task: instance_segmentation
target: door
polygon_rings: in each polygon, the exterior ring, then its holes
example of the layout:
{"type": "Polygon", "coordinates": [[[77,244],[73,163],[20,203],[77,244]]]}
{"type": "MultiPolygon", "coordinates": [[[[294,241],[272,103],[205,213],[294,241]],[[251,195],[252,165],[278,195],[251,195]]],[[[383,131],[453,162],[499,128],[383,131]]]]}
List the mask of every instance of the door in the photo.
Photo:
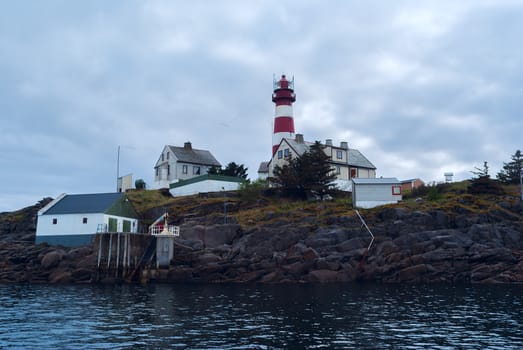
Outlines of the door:
{"type": "Polygon", "coordinates": [[[123,220],[123,232],[131,232],[131,221],[127,220],[123,220]]]}
{"type": "Polygon", "coordinates": [[[109,218],[108,225],[108,232],[117,232],[117,219],[115,218],[109,218]]]}

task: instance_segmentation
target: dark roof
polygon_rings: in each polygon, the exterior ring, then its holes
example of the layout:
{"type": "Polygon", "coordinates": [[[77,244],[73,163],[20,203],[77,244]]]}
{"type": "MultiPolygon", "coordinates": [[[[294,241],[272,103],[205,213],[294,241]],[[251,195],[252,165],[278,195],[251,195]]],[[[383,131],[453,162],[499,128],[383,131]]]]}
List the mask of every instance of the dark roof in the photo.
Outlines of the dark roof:
{"type": "MultiPolygon", "coordinates": [[[[348,165],[360,168],[377,169],[361,152],[356,149],[348,149],[348,165]]],[[[284,141],[288,143],[300,156],[305,152],[309,151],[310,147],[314,143],[308,142],[297,142],[295,139],[285,138],[280,142],[280,144],[284,141]]],[[[336,148],[340,148],[332,146],[330,147],[336,148]]]]}
{"type": "Polygon", "coordinates": [[[209,151],[183,147],[173,146],[169,145],[169,147],[178,160],[178,161],[183,162],[195,164],[200,164],[204,165],[221,167],[221,165],[209,151]]]}
{"type": "Polygon", "coordinates": [[[356,149],[349,149],[348,152],[348,164],[352,166],[364,168],[375,169],[377,168],[360,152],[356,149]]]}
{"type": "Polygon", "coordinates": [[[82,194],[66,195],[43,214],[45,215],[68,214],[91,213],[103,213],[111,208],[114,203],[124,195],[124,193],[104,193],[100,194],[82,194]]]}
{"type": "Polygon", "coordinates": [[[352,178],[352,181],[356,184],[400,184],[400,181],[396,178],[352,178]]]}
{"type": "Polygon", "coordinates": [[[268,173],[269,171],[269,163],[268,161],[265,161],[261,162],[258,169],[258,173],[268,173]]]}

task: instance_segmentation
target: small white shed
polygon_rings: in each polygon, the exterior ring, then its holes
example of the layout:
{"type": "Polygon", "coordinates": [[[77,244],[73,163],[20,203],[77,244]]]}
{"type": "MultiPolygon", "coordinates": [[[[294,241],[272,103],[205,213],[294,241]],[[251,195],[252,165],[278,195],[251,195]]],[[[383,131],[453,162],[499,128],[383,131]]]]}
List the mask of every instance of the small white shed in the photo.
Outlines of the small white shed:
{"type": "Polygon", "coordinates": [[[401,183],[398,179],[394,178],[352,178],[352,197],[353,207],[366,208],[371,208],[382,205],[397,203],[402,200],[401,183]]]}
{"type": "Polygon", "coordinates": [[[226,191],[235,191],[239,189],[241,183],[245,181],[244,179],[236,177],[217,175],[212,175],[206,174],[193,178],[176,182],[170,184],[170,192],[173,197],[193,195],[200,193],[204,193],[226,191]]]}

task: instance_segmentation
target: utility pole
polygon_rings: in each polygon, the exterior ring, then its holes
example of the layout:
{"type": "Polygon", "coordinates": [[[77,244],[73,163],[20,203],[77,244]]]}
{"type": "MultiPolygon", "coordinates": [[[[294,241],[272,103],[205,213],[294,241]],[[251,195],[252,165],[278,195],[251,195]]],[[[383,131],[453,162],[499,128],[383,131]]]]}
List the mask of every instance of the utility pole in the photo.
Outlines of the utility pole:
{"type": "Polygon", "coordinates": [[[228,223],[227,222],[227,209],[226,194],[225,189],[223,186],[222,189],[224,192],[224,224],[228,223]]]}
{"type": "Polygon", "coordinates": [[[520,167],[520,185],[521,199],[523,202],[523,175],[522,173],[523,167],[520,167]]]}
{"type": "Polygon", "coordinates": [[[117,156],[117,164],[116,181],[116,192],[119,192],[119,172],[120,154],[120,145],[118,145],[117,156]]]}

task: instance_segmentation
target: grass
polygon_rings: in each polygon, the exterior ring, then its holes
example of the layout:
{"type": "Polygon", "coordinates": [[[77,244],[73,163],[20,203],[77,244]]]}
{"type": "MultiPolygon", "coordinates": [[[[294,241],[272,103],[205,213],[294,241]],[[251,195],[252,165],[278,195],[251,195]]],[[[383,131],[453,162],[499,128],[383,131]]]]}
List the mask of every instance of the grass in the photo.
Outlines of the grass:
{"type": "MultiPolygon", "coordinates": [[[[152,210],[161,208],[167,210],[172,218],[196,217],[204,222],[223,214],[224,199],[227,203],[227,214],[234,217],[239,224],[246,228],[261,225],[289,222],[302,223],[307,218],[314,218],[315,224],[320,225],[326,224],[331,217],[355,216],[350,197],[342,197],[327,201],[307,201],[265,196],[260,195],[257,200],[243,201],[237,194],[229,193],[225,198],[220,194],[205,196],[189,196],[173,198],[168,193],[157,190],[140,191],[136,190],[127,193],[136,210],[147,219],[151,219],[146,214],[152,210]]],[[[520,198],[519,186],[502,186],[506,194],[502,195],[483,194],[475,195],[467,193],[468,181],[446,184],[438,189],[436,198],[428,193],[417,196],[410,196],[398,204],[384,206],[360,211],[369,220],[376,219],[380,211],[387,207],[403,208],[409,211],[421,211],[428,212],[439,210],[453,216],[456,212],[485,213],[491,210],[505,210],[497,204],[503,201],[513,203],[520,198]]]]}

